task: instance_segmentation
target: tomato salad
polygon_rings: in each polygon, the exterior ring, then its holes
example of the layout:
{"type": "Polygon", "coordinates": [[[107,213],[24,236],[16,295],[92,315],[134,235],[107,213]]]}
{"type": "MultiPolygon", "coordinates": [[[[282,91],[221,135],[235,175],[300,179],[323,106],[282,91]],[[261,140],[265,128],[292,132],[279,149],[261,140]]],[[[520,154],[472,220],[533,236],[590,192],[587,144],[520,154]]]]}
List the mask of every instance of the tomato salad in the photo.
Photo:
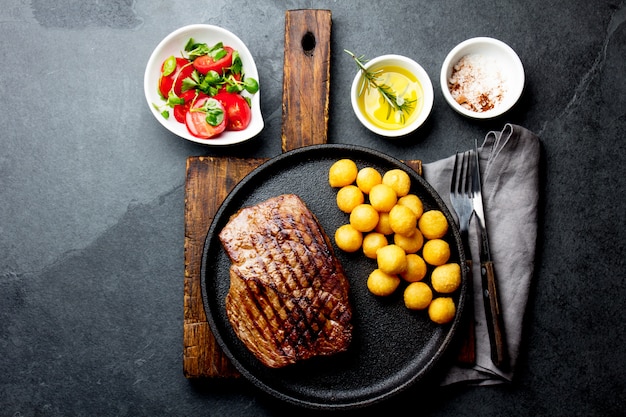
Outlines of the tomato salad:
{"type": "MultiPolygon", "coordinates": [[[[175,119],[179,122],[185,124],[188,130],[193,136],[204,139],[214,138],[226,130],[243,130],[249,125],[252,115],[249,97],[242,95],[244,91],[253,95],[259,90],[257,79],[245,77],[239,52],[220,42],[210,47],[205,43],[197,43],[191,37],[185,46],[183,57],[170,56],[162,64],[158,87],[160,95],[166,102],[166,106],[171,108],[175,119]]],[[[166,109],[160,112],[167,120],[170,116],[170,110],[166,109]]]]}

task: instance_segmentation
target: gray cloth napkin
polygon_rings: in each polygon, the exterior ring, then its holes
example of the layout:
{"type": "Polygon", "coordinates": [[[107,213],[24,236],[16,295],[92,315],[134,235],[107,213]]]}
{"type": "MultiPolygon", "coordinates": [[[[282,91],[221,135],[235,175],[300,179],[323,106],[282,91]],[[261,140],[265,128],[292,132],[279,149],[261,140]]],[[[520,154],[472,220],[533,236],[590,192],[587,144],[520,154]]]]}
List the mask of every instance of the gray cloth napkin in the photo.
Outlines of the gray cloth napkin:
{"type": "MultiPolygon", "coordinates": [[[[521,126],[506,124],[501,132],[489,132],[479,150],[480,163],[483,187],[483,197],[486,221],[503,315],[510,362],[509,370],[504,372],[494,366],[490,356],[490,345],[485,316],[480,273],[477,230],[473,218],[470,227],[470,242],[474,269],[473,291],[476,332],[476,364],[472,368],[453,366],[441,382],[442,386],[461,382],[480,385],[490,385],[512,381],[522,335],[522,326],[531,280],[533,275],[536,245],[539,192],[538,187],[540,148],[539,137],[521,126]]],[[[436,190],[450,208],[449,192],[454,156],[423,165],[424,177],[436,190]]]]}

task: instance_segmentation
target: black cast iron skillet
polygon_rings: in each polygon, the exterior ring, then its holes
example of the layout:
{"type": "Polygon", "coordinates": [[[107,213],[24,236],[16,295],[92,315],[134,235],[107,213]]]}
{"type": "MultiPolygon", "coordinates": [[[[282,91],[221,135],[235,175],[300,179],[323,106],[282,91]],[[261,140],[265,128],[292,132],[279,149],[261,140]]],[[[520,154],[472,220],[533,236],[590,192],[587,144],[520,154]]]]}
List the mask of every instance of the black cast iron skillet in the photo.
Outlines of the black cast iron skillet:
{"type": "Polygon", "coordinates": [[[315,358],[279,369],[272,369],[265,366],[253,356],[233,332],[225,311],[225,298],[229,288],[229,272],[230,262],[217,236],[231,216],[241,208],[259,203],[269,198],[286,193],[296,193],[317,217],[331,240],[337,227],[348,222],[348,215],[341,212],[336,205],[336,190],[328,185],[328,172],[331,165],[340,158],[349,158],[355,161],[358,167],[371,166],[382,172],[395,168],[404,169],[411,175],[412,191],[422,199],[425,210],[440,209],[446,216],[450,225],[446,240],[451,243],[452,261],[464,264],[465,258],[462,250],[459,232],[445,204],[430,185],[402,162],[379,152],[358,146],[325,144],[300,148],[275,157],[253,171],[240,182],[226,198],[216,214],[207,236],[203,254],[201,283],[205,310],[211,328],[220,347],[242,375],[263,391],[290,403],[316,409],[346,409],[369,405],[387,398],[403,390],[425,376],[444,355],[458,326],[465,301],[468,284],[464,269],[460,289],[453,294],[458,313],[452,323],[445,325],[433,324],[425,311],[410,311],[403,305],[402,286],[393,296],[382,298],[371,295],[366,286],[367,277],[376,266],[376,262],[365,257],[361,252],[348,254],[335,247],[335,252],[343,266],[351,285],[354,330],[353,339],[348,351],[329,357],[315,358]]]}

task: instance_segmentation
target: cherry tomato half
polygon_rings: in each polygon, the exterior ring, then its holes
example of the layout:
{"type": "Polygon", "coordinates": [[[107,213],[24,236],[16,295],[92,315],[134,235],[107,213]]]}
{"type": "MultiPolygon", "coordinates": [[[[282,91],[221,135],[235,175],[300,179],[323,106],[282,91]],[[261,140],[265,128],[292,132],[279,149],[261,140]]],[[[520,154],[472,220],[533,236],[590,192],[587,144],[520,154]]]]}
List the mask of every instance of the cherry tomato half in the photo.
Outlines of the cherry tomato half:
{"type": "Polygon", "coordinates": [[[176,67],[172,72],[167,75],[163,75],[164,68],[167,62],[170,58],[166,59],[163,63],[161,67],[161,76],[159,80],[159,90],[162,96],[167,99],[168,95],[174,84],[177,75],[183,67],[189,63],[188,59],[178,57],[176,60],[176,67]]]}
{"type": "Polygon", "coordinates": [[[187,61],[187,63],[180,68],[177,73],[175,77],[174,86],[174,91],[176,95],[180,97],[182,93],[182,85],[184,80],[192,75],[195,69],[191,62],[187,61]]]}
{"type": "Polygon", "coordinates": [[[219,101],[209,97],[202,97],[194,102],[189,110],[186,114],[185,121],[186,126],[190,133],[195,136],[200,138],[207,139],[217,136],[225,130],[227,125],[227,116],[223,106],[219,101]],[[223,117],[220,123],[215,126],[207,122],[207,114],[205,111],[201,110],[209,100],[214,109],[223,111],[223,117]]]}
{"type": "Polygon", "coordinates": [[[194,90],[196,89],[192,89],[181,93],[179,96],[181,98],[185,101],[184,104],[178,104],[173,107],[173,113],[176,120],[181,123],[185,124],[186,115],[189,109],[192,105],[194,101],[208,96],[206,94],[200,91],[194,90]]]}
{"type": "Polygon", "coordinates": [[[204,75],[213,70],[222,75],[226,69],[232,66],[232,62],[233,48],[226,46],[222,47],[226,51],[226,55],[220,58],[216,61],[208,55],[203,55],[198,57],[193,60],[193,65],[197,71],[204,75]]]}
{"type": "Polygon", "coordinates": [[[241,95],[234,93],[221,92],[214,96],[214,98],[221,102],[225,109],[227,115],[228,123],[226,129],[237,131],[245,129],[249,124],[251,120],[251,109],[246,100],[241,95]]]}

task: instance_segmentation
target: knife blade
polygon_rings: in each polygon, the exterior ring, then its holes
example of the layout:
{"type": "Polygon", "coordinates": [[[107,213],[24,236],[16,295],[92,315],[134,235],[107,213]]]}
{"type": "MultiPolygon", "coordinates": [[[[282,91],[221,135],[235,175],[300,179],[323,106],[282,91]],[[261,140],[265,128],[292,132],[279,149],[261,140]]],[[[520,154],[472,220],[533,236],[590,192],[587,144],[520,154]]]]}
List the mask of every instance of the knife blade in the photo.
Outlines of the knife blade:
{"type": "Polygon", "coordinates": [[[497,285],[497,281],[491,255],[483,205],[480,169],[477,140],[476,138],[474,153],[475,157],[473,169],[473,175],[472,182],[474,191],[472,200],[475,216],[477,220],[480,236],[480,268],[483,293],[483,297],[491,350],[491,358],[495,366],[502,370],[508,369],[508,357],[503,318],[497,285]]]}

